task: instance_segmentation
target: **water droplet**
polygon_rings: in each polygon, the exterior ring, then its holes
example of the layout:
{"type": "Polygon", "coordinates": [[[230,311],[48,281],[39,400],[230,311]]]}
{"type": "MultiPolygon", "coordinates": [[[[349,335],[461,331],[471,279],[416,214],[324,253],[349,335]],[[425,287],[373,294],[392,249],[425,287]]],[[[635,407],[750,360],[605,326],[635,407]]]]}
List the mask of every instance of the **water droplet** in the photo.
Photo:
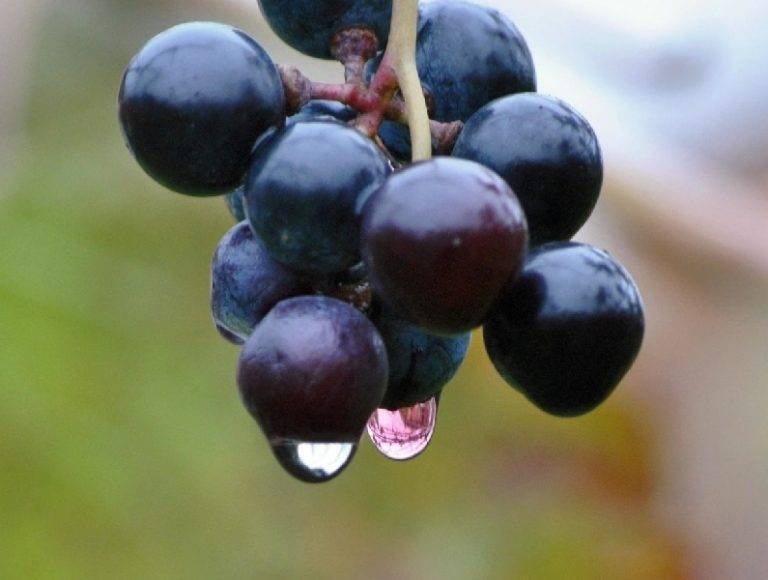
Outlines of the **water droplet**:
{"type": "Polygon", "coordinates": [[[330,443],[314,442],[306,442],[280,438],[271,441],[271,448],[279,463],[293,476],[305,482],[316,483],[327,481],[339,474],[350,462],[357,448],[357,444],[349,442],[334,442],[330,443]]]}
{"type": "Polygon", "coordinates": [[[369,419],[367,426],[368,435],[376,448],[387,457],[394,460],[405,460],[410,459],[421,453],[428,445],[434,432],[437,414],[437,402],[435,396],[425,402],[392,411],[381,408],[376,410],[369,419]]]}

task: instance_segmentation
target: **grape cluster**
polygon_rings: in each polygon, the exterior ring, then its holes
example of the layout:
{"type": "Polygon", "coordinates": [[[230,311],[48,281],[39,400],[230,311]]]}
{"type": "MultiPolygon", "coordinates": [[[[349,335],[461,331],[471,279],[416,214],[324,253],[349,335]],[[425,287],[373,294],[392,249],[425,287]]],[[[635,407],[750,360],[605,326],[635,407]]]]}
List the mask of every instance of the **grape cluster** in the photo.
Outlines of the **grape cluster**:
{"type": "Polygon", "coordinates": [[[498,11],[463,1],[435,1],[419,7],[414,60],[429,111],[433,158],[412,162],[410,118],[390,58],[389,31],[396,26],[391,0],[258,0],[267,22],[287,44],[311,56],[341,60],[346,82],[335,85],[312,82],[294,68],[276,65],[256,40],[230,25],[208,22],[183,23],[154,36],[128,64],[118,93],[119,119],[126,144],[145,172],[168,189],[192,196],[223,195],[237,223],[221,238],[212,260],[211,312],[220,335],[241,347],[236,378],[242,402],[263,431],[276,458],[289,473],[309,483],[330,480],[348,465],[366,428],[377,449],[398,460],[418,455],[432,436],[439,396],[466,356],[471,332],[481,326],[488,356],[501,376],[535,405],[557,416],[577,416],[593,409],[607,398],[635,360],[643,337],[644,317],[639,291],[627,271],[604,250],[570,240],[591,214],[601,189],[603,165],[599,143],[589,123],[566,102],[536,92],[535,68],[525,41],[515,25],[498,11]]]}

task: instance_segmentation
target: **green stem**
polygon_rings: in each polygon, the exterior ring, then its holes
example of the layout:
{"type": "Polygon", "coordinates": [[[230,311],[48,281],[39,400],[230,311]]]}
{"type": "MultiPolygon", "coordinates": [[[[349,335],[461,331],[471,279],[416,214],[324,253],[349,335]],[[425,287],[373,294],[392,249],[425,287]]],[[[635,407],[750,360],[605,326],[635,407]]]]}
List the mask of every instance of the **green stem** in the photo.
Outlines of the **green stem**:
{"type": "Polygon", "coordinates": [[[390,33],[386,50],[394,68],[405,104],[411,139],[412,161],[429,159],[431,155],[431,136],[427,109],[415,61],[418,12],[418,0],[393,0],[393,6],[390,33]]]}

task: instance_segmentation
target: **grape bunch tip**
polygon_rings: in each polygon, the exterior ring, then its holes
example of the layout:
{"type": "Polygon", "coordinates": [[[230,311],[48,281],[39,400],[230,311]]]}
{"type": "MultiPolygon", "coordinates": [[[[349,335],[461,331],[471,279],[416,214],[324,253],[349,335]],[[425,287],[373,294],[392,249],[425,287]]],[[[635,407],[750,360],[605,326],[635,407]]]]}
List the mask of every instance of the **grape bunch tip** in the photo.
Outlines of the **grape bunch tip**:
{"type": "Polygon", "coordinates": [[[152,37],[128,63],[118,91],[118,118],[125,144],[143,170],[163,187],[188,196],[223,196],[236,223],[222,236],[212,258],[210,304],[214,325],[223,338],[241,347],[235,378],[243,405],[258,424],[281,467],[301,481],[316,483],[333,479],[349,465],[365,433],[386,457],[400,461],[419,455],[432,440],[441,394],[465,359],[473,330],[482,329],[487,355],[503,380],[551,416],[576,417],[595,409],[612,393],[636,359],[644,335],[644,310],[639,290],[627,270],[606,251],[572,240],[597,204],[603,177],[602,151],[589,121],[562,99],[538,93],[532,56],[519,29],[501,12],[469,2],[438,0],[424,4],[404,22],[416,0],[259,0],[260,11],[273,31],[289,46],[312,57],[339,60],[344,67],[344,83],[316,83],[291,66],[277,65],[254,38],[234,26],[213,22],[181,23],[152,37]]]}

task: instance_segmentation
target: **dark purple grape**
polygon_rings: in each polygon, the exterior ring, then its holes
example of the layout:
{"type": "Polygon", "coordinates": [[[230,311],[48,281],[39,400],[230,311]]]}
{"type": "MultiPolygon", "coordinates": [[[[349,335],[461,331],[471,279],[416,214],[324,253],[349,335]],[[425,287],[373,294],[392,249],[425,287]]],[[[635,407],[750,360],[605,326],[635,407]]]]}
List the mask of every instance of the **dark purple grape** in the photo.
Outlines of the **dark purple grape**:
{"type": "Polygon", "coordinates": [[[447,337],[428,334],[421,329],[383,310],[374,318],[374,322],[381,335],[386,347],[389,364],[389,376],[386,394],[380,406],[392,410],[415,405],[439,394],[442,389],[454,376],[466,355],[470,340],[470,333],[447,337]]]}
{"type": "MultiPolygon", "coordinates": [[[[288,125],[304,121],[329,120],[335,120],[346,122],[353,120],[358,114],[355,110],[337,101],[321,100],[311,100],[296,113],[285,120],[288,125]]],[[[244,203],[244,195],[245,185],[241,184],[237,189],[225,196],[226,203],[230,212],[238,222],[246,219],[244,203]]]]}
{"type": "Polygon", "coordinates": [[[121,82],[118,102],[121,127],[127,145],[143,169],[158,182],[177,192],[193,195],[214,195],[231,191],[240,183],[248,166],[251,149],[258,137],[268,129],[282,124],[284,116],[284,97],[282,84],[276,67],[261,46],[243,32],[226,25],[207,22],[195,22],[174,26],[151,39],[130,62],[121,82]]]}
{"type": "Polygon", "coordinates": [[[212,260],[211,291],[211,310],[215,324],[224,337],[237,344],[242,344],[258,323],[276,303],[286,298],[309,292],[310,285],[288,268],[273,259],[253,233],[247,222],[243,221],[232,227],[219,242],[212,260]]]}
{"type": "Polygon", "coordinates": [[[330,48],[334,35],[345,28],[362,27],[370,29],[376,34],[381,49],[385,46],[389,32],[392,4],[392,0],[258,0],[261,11],[271,28],[282,40],[295,49],[310,56],[326,59],[333,59],[330,48]]]}
{"type": "MultiPolygon", "coordinates": [[[[334,120],[345,122],[353,120],[358,114],[355,110],[337,101],[321,100],[311,100],[295,114],[285,119],[288,125],[303,121],[334,120]]],[[[229,211],[238,222],[246,219],[244,200],[245,185],[241,184],[237,189],[225,196],[226,201],[229,211]]]]}
{"type": "Polygon", "coordinates": [[[356,130],[337,122],[314,121],[295,123],[278,132],[258,147],[246,183],[246,212],[252,227],[274,258],[298,271],[312,273],[338,273],[359,261],[359,212],[366,199],[384,180],[391,169],[387,159],[375,144],[356,130]]]}
{"type": "Polygon", "coordinates": [[[452,335],[464,333],[480,324],[502,287],[521,268],[527,245],[527,232],[523,212],[516,198],[505,182],[490,170],[477,163],[451,158],[437,158],[414,164],[391,175],[364,207],[362,242],[363,254],[374,291],[401,317],[431,333],[452,335]]]}
{"type": "Polygon", "coordinates": [[[321,296],[302,296],[281,301],[264,318],[245,343],[238,362],[237,379],[242,400],[263,431],[281,464],[294,475],[307,481],[324,481],[338,472],[336,468],[317,473],[302,462],[300,446],[321,446],[341,444],[355,447],[371,414],[379,405],[384,395],[388,373],[388,365],[384,344],[373,324],[362,314],[344,302],[321,296]]]}
{"type": "Polygon", "coordinates": [[[454,156],[476,161],[492,169],[504,178],[519,198],[527,216],[531,245],[570,239],[586,221],[595,206],[601,189],[603,174],[602,155],[596,135],[587,121],[569,105],[555,98],[533,93],[508,96],[489,103],[474,114],[466,123],[453,150],[454,156]]]}
{"type": "Polygon", "coordinates": [[[434,98],[435,111],[434,118],[439,121],[465,120],[481,107],[492,100],[505,95],[536,90],[536,77],[531,55],[524,39],[514,24],[497,10],[467,2],[439,0],[420,5],[417,38],[417,66],[421,80],[434,98]]]}
{"type": "Polygon", "coordinates": [[[485,345],[491,361],[504,379],[543,411],[560,416],[577,416],[594,409],[609,396],[633,363],[640,349],[644,332],[644,311],[638,288],[627,271],[605,251],[586,245],[569,242],[554,242],[532,249],[523,270],[515,282],[506,288],[497,305],[484,324],[485,345]]]}

